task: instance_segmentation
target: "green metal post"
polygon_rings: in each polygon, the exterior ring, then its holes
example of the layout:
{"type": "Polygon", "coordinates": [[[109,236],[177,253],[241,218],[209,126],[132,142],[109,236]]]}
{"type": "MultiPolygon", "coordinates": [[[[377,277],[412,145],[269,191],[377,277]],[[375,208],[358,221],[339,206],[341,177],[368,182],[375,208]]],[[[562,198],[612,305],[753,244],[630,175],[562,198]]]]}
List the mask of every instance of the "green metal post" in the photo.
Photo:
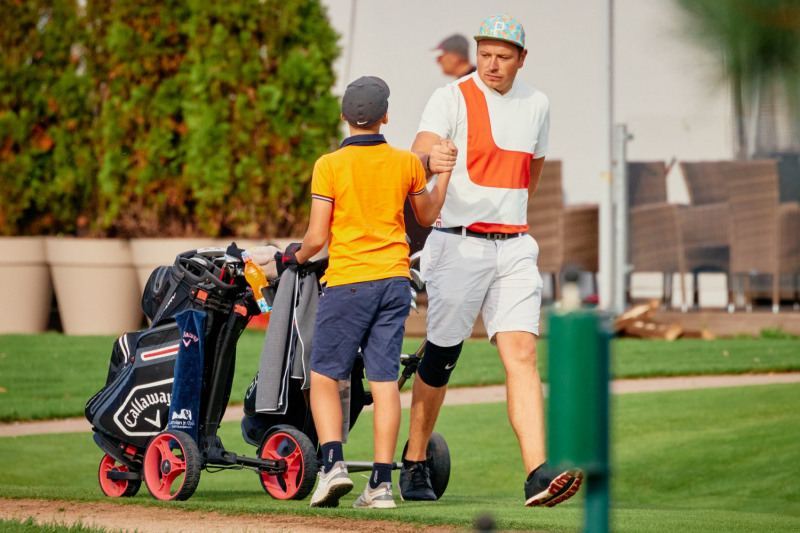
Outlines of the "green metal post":
{"type": "Polygon", "coordinates": [[[585,474],[586,513],[585,532],[604,533],[609,532],[609,334],[604,326],[604,320],[598,313],[587,310],[564,311],[554,310],[549,315],[549,358],[548,373],[550,386],[549,405],[548,453],[551,464],[560,468],[581,468],[585,474]]]}

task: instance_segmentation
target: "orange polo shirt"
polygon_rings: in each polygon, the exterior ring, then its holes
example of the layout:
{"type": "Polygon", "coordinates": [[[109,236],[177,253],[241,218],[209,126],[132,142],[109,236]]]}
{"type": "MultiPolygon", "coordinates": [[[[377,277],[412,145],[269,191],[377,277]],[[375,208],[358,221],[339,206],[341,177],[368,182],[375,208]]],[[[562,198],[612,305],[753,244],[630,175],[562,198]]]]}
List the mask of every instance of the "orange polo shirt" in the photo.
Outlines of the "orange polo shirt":
{"type": "Polygon", "coordinates": [[[419,159],[411,152],[394,148],[388,145],[381,134],[353,136],[345,140],[338,151],[323,156],[316,162],[312,179],[312,199],[332,202],[333,206],[330,224],[329,265],[325,276],[328,286],[332,286],[397,277],[409,277],[409,248],[406,241],[403,209],[406,196],[420,194],[425,190],[426,181],[425,172],[419,159]]]}

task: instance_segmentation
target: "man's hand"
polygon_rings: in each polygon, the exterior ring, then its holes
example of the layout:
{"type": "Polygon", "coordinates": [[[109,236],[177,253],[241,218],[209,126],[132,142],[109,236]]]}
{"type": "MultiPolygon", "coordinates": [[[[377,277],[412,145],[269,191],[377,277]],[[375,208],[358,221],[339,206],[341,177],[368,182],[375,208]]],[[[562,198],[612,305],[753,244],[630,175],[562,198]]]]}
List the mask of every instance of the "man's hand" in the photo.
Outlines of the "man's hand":
{"type": "Polygon", "coordinates": [[[226,254],[236,258],[242,261],[242,253],[244,249],[238,247],[234,241],[226,250],[226,254]]]}
{"type": "Polygon", "coordinates": [[[300,264],[297,260],[296,254],[301,249],[302,245],[301,243],[292,243],[285,249],[283,253],[279,252],[275,254],[275,258],[277,267],[279,277],[288,268],[296,270],[300,264]]]}
{"type": "Polygon", "coordinates": [[[430,171],[437,174],[439,173],[452,171],[456,162],[458,150],[452,140],[441,138],[439,142],[433,145],[430,152],[428,164],[430,171]]]}

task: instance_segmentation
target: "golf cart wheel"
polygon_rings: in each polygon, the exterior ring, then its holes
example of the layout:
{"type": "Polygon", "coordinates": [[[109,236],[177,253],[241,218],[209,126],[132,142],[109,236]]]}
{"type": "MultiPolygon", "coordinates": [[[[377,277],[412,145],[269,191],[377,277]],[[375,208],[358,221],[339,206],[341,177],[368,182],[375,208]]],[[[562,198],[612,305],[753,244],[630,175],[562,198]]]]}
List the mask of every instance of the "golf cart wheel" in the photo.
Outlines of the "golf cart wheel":
{"type": "MultiPolygon", "coordinates": [[[[437,432],[433,432],[429,441],[426,451],[426,458],[430,473],[431,484],[437,499],[441,498],[445,491],[449,482],[451,465],[449,449],[444,437],[437,432]]],[[[405,459],[408,447],[408,442],[406,442],[402,457],[405,459]]]]}
{"type": "Polygon", "coordinates": [[[196,444],[192,438],[186,433],[179,431],[169,430],[156,435],[149,443],[144,454],[143,469],[143,478],[148,489],[155,498],[161,500],[186,500],[192,496],[198,485],[201,472],[201,456],[196,444]]]}
{"type": "Polygon", "coordinates": [[[258,457],[263,459],[278,460],[282,459],[286,461],[286,472],[278,475],[270,475],[265,472],[259,473],[262,486],[267,493],[275,499],[284,500],[292,499],[297,500],[305,499],[312,491],[316,481],[319,465],[315,448],[308,437],[297,429],[284,426],[281,429],[267,433],[258,451],[258,457]]]}
{"type": "Polygon", "coordinates": [[[113,480],[108,478],[108,472],[128,472],[131,470],[125,465],[120,463],[110,455],[105,454],[100,463],[98,476],[101,489],[106,496],[114,498],[123,497],[132,497],[139,491],[141,484],[141,479],[137,480],[113,480]]]}

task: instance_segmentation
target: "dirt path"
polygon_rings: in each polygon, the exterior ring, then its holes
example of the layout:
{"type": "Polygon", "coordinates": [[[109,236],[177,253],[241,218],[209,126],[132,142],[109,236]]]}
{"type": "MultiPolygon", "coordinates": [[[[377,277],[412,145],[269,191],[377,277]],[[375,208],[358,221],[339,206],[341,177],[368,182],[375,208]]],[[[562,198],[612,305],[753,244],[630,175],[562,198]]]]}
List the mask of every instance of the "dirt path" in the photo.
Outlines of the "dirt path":
{"type": "MultiPolygon", "coordinates": [[[[800,383],[800,372],[793,373],[753,374],[709,376],[685,376],[675,377],[613,380],[611,392],[617,394],[710,388],[789,383],[800,383]]],[[[69,418],[71,419],[0,424],[0,437],[55,433],[87,432],[92,430],[88,422],[85,418],[69,418]]],[[[497,386],[453,388],[448,391],[444,405],[459,405],[481,403],[506,402],[505,385],[497,386]]],[[[237,405],[228,408],[223,421],[241,421],[242,413],[237,405]]],[[[411,391],[401,392],[401,404],[404,409],[411,406],[411,391]]],[[[364,410],[372,410],[370,405],[364,410]]],[[[547,394],[547,385],[544,392],[547,394]]]]}
{"type": "Polygon", "coordinates": [[[268,514],[254,515],[222,515],[216,512],[186,511],[149,507],[145,509],[134,505],[121,505],[102,502],[84,502],[0,499],[0,518],[24,520],[32,516],[37,523],[59,523],[73,524],[80,521],[84,526],[99,526],[111,532],[134,530],[138,533],[170,533],[199,531],[218,533],[262,532],[279,533],[345,532],[350,533],[434,533],[455,531],[450,527],[423,528],[397,522],[370,520],[353,520],[334,518],[268,514]],[[121,525],[130,529],[120,530],[121,525]]]}

